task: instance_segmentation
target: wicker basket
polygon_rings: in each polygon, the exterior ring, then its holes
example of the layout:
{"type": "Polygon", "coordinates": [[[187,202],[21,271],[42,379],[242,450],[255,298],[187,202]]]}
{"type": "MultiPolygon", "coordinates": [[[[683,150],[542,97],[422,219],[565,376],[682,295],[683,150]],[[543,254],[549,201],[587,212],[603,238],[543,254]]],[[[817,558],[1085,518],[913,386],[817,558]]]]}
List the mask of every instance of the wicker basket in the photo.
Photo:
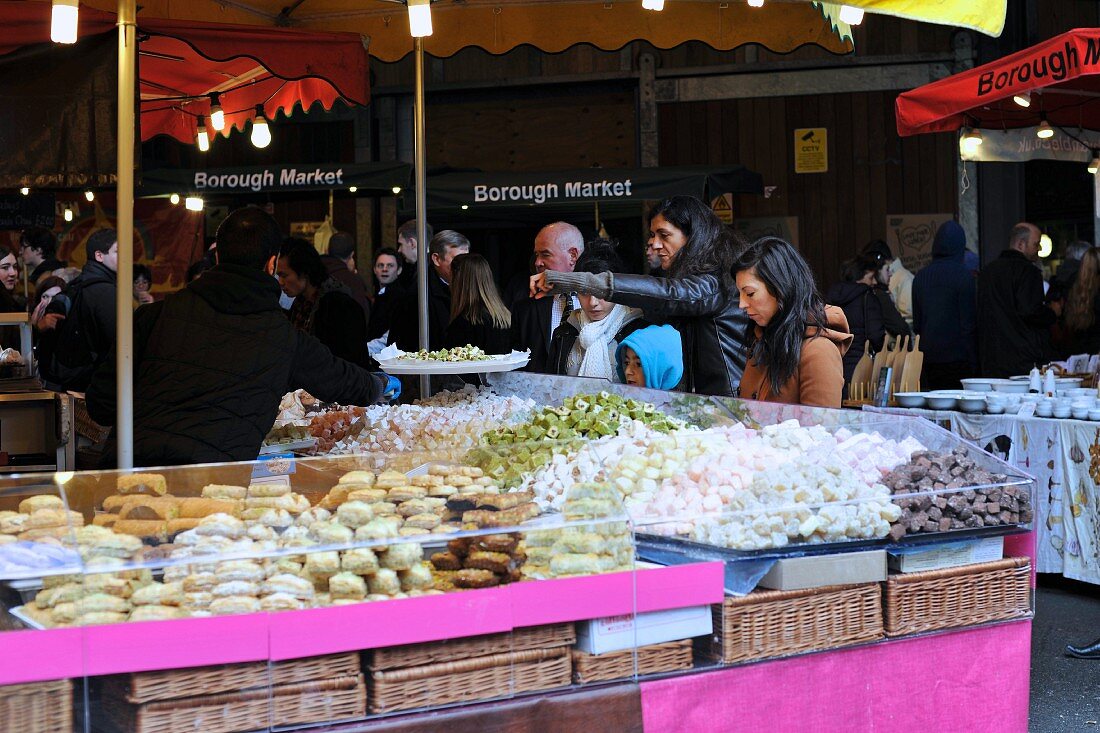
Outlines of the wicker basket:
{"type": "Polygon", "coordinates": [[[715,635],[702,652],[727,664],[837,648],[884,638],[880,584],[872,583],[791,591],[757,590],[745,596],[727,598],[722,604],[713,606],[715,635]]]}
{"type": "Polygon", "coordinates": [[[85,399],[75,399],[73,414],[77,434],[90,440],[94,446],[106,441],[111,429],[100,425],[93,420],[89,414],[85,399]]]}
{"type": "Polygon", "coordinates": [[[0,731],[9,731],[23,733],[71,733],[73,725],[73,686],[71,680],[67,680],[0,686],[0,731]]]}
{"type": "MultiPolygon", "coordinates": [[[[126,683],[122,695],[129,702],[138,704],[156,700],[164,700],[261,688],[270,686],[354,676],[360,673],[359,655],[355,652],[278,662],[271,665],[261,662],[136,673],[118,678],[126,683]]],[[[112,685],[113,689],[119,689],[118,685],[112,685]]]]}
{"type": "Polygon", "coordinates": [[[538,649],[485,656],[453,662],[438,663],[405,669],[372,672],[369,691],[370,713],[383,713],[422,707],[474,701],[524,692],[540,691],[569,685],[571,680],[571,662],[568,647],[558,647],[551,649],[538,649]]]}
{"type": "Polygon", "coordinates": [[[886,584],[885,601],[885,631],[888,636],[898,636],[996,621],[1031,617],[1030,559],[1026,558],[1007,558],[1002,560],[933,571],[891,575],[886,584]]]}
{"type": "MultiPolygon", "coordinates": [[[[599,655],[594,655],[574,648],[572,652],[573,672],[573,681],[581,684],[594,682],[627,678],[635,675],[635,657],[633,649],[599,655]]],[[[691,639],[644,646],[637,649],[637,675],[643,675],[662,673],[689,669],[693,668],[693,643],[691,639]]]]}
{"type": "Polygon", "coordinates": [[[279,726],[327,722],[365,717],[366,688],[361,675],[324,681],[284,685],[241,692],[152,702],[139,705],[130,704],[116,695],[104,694],[103,711],[117,729],[129,733],[177,733],[181,731],[201,731],[205,733],[235,733],[279,726]]]}
{"type": "Polygon", "coordinates": [[[421,666],[503,653],[572,645],[575,641],[575,631],[572,623],[519,628],[512,632],[484,635],[450,640],[390,647],[375,650],[370,654],[369,669],[373,671],[421,666]]]}

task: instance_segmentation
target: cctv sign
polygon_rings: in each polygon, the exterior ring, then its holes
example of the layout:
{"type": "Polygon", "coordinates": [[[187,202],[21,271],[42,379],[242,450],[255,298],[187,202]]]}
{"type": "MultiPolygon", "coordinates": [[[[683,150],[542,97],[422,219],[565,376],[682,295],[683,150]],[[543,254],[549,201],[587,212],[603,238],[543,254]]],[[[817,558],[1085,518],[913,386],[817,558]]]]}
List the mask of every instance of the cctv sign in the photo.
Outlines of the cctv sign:
{"type": "Polygon", "coordinates": [[[828,155],[827,132],[826,128],[800,128],[793,131],[795,173],[823,173],[828,171],[828,155]]]}

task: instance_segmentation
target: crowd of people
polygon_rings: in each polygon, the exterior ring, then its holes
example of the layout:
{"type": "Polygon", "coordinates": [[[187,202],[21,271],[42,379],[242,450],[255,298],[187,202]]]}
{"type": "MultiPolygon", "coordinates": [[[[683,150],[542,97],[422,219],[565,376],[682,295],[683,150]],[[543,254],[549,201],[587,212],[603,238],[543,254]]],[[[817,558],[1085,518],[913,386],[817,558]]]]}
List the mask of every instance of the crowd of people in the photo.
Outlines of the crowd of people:
{"type": "MultiPolygon", "coordinates": [[[[415,221],[400,226],[395,246],[376,249],[367,280],[358,272],[355,238],[340,231],[331,237],[323,254],[310,241],[282,236],[272,218],[255,208],[240,209],[220,228],[212,251],[189,269],[187,288],[158,302],[151,296],[152,271],[136,265],[133,286],[138,393],[158,405],[157,430],[170,430],[161,420],[165,402],[179,410],[220,409],[235,399],[202,397],[186,408],[181,391],[165,388],[170,373],[177,384],[198,361],[173,352],[186,346],[182,324],[216,313],[231,322],[219,336],[202,336],[236,376],[271,373],[272,364],[247,363],[225,353],[242,324],[268,329],[277,315],[285,325],[255,350],[283,360],[278,378],[257,389],[270,395],[298,383],[318,395],[365,403],[398,389],[396,381],[369,376],[379,351],[392,343],[409,352],[420,348],[417,268],[425,267],[428,287],[427,329],[430,349],[475,345],[488,353],[530,352],[529,371],[605,379],[634,385],[806,405],[839,407],[860,355],[885,349],[891,340],[919,334],[925,356],[924,387],[958,387],[960,377],[1018,375],[1060,353],[1100,352],[1100,251],[1080,242],[1068,248],[1063,265],[1048,287],[1036,265],[1040,231],[1026,222],[1013,227],[1008,249],[978,273],[959,224],[947,221],[935,234],[931,263],[913,275],[881,240],[870,243],[841,267],[841,278],[822,295],[807,262],[792,244],[770,236],[751,243],[721,223],[705,203],[687,195],[661,201],[650,213],[645,275],[628,272],[616,242],[601,237],[586,242],[578,227],[560,221],[545,225],[533,239],[531,276],[499,288],[489,263],[460,231],[427,229],[426,261],[420,262],[415,221]],[[184,344],[168,344],[163,333],[175,331],[184,344]],[[317,359],[315,373],[299,360],[317,359]]],[[[22,234],[20,253],[0,258],[0,309],[31,313],[42,376],[49,387],[89,393],[98,418],[109,423],[117,279],[117,235],[109,228],[92,233],[85,244],[85,266],[78,272],[57,259],[57,239],[45,229],[30,229],[22,234]],[[21,266],[33,287],[30,303],[18,299],[21,266]]],[[[237,456],[218,435],[205,452],[192,444],[188,458],[223,459],[237,456]]],[[[258,433],[269,408],[247,416],[258,433]]],[[[160,461],[173,461],[184,456],[151,452],[160,461]]]]}

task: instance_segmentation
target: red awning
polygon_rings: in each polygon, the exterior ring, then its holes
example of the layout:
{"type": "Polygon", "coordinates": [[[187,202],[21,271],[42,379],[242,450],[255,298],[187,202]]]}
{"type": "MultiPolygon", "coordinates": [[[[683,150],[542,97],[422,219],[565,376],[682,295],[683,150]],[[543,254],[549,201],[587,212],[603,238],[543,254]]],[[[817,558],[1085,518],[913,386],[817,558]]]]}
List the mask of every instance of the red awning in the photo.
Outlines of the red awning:
{"type": "MultiPolygon", "coordinates": [[[[209,116],[211,92],[220,92],[220,103],[227,116],[224,134],[235,128],[243,130],[256,105],[262,104],[268,118],[280,111],[290,115],[296,105],[306,109],[318,102],[327,110],[339,99],[358,106],[369,102],[368,55],[362,38],[355,34],[139,18],[140,57],[138,62],[142,140],[164,133],[186,143],[194,142],[198,115],[209,116]]],[[[51,4],[47,2],[0,2],[0,55],[26,45],[49,42],[51,4]]],[[[116,15],[81,7],[79,30],[81,37],[114,31],[116,15]]]]}
{"type": "Polygon", "coordinates": [[[1038,126],[1045,115],[1050,125],[1068,128],[1100,129],[1100,27],[1072,30],[1009,56],[903,93],[896,100],[897,128],[901,136],[932,132],[954,131],[966,126],[988,129],[1003,129],[1038,126]],[[1014,94],[1031,93],[1031,106],[1026,108],[1013,101],[1014,94]]]}

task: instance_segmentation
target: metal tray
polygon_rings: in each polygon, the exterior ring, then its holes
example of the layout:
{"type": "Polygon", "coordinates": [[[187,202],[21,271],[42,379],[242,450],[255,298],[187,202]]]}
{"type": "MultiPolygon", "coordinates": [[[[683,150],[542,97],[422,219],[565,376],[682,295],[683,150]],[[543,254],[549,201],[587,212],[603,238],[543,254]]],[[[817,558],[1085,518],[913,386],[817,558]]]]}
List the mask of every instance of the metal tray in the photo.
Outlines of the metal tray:
{"type": "Polygon", "coordinates": [[[34,620],[24,612],[24,606],[18,606],[9,609],[8,611],[10,615],[17,619],[29,628],[36,630],[44,630],[49,628],[39,622],[34,620]]]}
{"type": "Polygon", "coordinates": [[[881,549],[902,548],[943,543],[969,539],[1025,533],[1030,531],[1026,526],[1012,525],[1002,525],[993,527],[973,528],[943,532],[924,533],[908,536],[895,543],[886,538],[812,544],[808,543],[794,544],[779,548],[766,548],[755,550],[741,550],[720,547],[681,538],[650,534],[641,532],[636,533],[637,552],[641,558],[664,564],[678,564],[688,561],[714,561],[734,562],[777,559],[791,557],[834,554],[865,549],[881,549]]]}

